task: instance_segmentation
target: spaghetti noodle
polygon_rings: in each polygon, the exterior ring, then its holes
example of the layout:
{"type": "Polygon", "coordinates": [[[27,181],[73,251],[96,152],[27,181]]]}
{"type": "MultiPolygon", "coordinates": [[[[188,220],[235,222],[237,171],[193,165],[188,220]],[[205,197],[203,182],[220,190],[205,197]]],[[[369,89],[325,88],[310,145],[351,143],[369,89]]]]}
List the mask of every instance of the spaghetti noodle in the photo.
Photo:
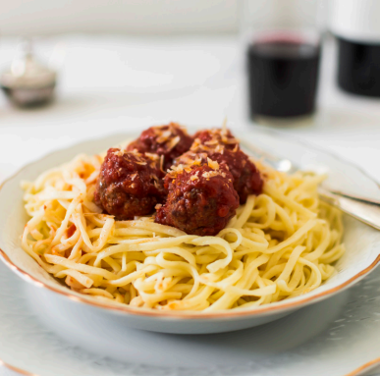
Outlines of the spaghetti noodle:
{"type": "Polygon", "coordinates": [[[44,173],[33,182],[23,182],[25,207],[30,219],[26,225],[22,237],[22,247],[45,270],[74,290],[98,299],[105,299],[128,305],[155,309],[211,311],[230,309],[242,309],[270,303],[304,294],[317,288],[334,273],[333,263],[340,258],[344,251],[342,242],[343,229],[339,211],[320,202],[318,196],[317,187],[325,177],[308,173],[298,172],[290,176],[275,170],[258,161],[253,162],[265,178],[263,192],[257,196],[249,196],[247,202],[237,209],[237,213],[217,236],[205,236],[189,235],[175,228],[154,223],[154,216],[137,217],[133,220],[119,221],[112,216],[105,214],[93,202],[95,187],[102,161],[100,156],[79,155],[69,163],[44,173]]]}

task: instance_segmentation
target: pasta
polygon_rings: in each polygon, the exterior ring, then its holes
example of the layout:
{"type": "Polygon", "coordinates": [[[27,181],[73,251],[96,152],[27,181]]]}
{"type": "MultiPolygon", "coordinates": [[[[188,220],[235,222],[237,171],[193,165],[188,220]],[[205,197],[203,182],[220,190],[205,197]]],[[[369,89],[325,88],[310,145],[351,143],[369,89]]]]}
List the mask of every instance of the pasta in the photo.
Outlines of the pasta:
{"type": "Polygon", "coordinates": [[[242,309],[272,303],[304,294],[315,289],[332,276],[335,270],[333,263],[341,257],[344,251],[342,242],[343,228],[339,211],[319,201],[317,187],[326,176],[300,172],[290,176],[277,171],[259,161],[253,161],[266,179],[262,194],[249,197],[246,203],[237,209],[237,214],[217,236],[205,236],[189,235],[175,228],[154,223],[154,216],[138,217],[129,221],[116,221],[113,216],[104,214],[93,202],[94,189],[102,161],[100,156],[79,155],[69,163],[44,173],[33,182],[23,182],[25,207],[30,218],[25,227],[22,237],[22,247],[42,268],[74,290],[97,299],[105,299],[132,306],[165,310],[215,311],[229,309],[242,309]]]}

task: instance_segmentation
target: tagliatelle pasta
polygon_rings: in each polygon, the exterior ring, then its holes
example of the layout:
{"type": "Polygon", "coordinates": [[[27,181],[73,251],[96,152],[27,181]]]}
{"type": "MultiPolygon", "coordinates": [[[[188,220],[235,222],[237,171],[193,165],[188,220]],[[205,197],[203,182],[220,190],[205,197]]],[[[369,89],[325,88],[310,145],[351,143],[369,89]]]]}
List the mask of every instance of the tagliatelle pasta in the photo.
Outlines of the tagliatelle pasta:
{"type": "Polygon", "coordinates": [[[100,156],[80,155],[69,163],[44,173],[33,182],[24,182],[26,210],[30,217],[22,236],[22,247],[45,270],[78,292],[92,296],[96,299],[107,299],[132,306],[156,309],[211,311],[230,309],[241,309],[270,303],[304,294],[315,289],[335,272],[333,264],[344,252],[342,241],[343,230],[339,211],[319,201],[317,187],[325,177],[301,172],[290,176],[274,170],[258,161],[254,162],[265,179],[262,195],[249,197],[246,203],[238,208],[237,214],[217,236],[205,236],[189,235],[175,228],[154,223],[154,216],[141,217],[128,221],[118,221],[112,216],[104,214],[93,202],[96,181],[102,161],[100,156]]]}

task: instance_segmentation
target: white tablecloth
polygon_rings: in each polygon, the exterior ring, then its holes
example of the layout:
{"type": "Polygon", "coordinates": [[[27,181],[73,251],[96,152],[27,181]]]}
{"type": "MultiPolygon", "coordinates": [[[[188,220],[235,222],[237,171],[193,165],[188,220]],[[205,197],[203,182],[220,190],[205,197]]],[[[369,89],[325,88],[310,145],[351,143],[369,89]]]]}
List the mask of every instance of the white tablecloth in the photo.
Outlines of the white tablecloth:
{"type": "MultiPolygon", "coordinates": [[[[158,39],[143,39],[122,37],[73,35],[47,39],[37,42],[36,52],[44,59],[49,59],[61,70],[56,102],[49,107],[29,110],[18,110],[9,105],[4,97],[0,99],[0,182],[21,166],[51,151],[91,137],[98,137],[107,133],[142,129],[147,126],[173,120],[187,125],[202,126],[219,125],[227,115],[229,126],[238,133],[254,127],[246,117],[245,99],[240,48],[233,37],[209,37],[158,39]]],[[[355,97],[340,92],[335,86],[335,52],[332,41],[328,41],[324,52],[319,91],[319,112],[312,123],[282,126],[281,130],[332,151],[356,163],[380,181],[380,100],[355,97]]],[[[4,39],[0,47],[0,67],[5,68],[16,53],[17,40],[4,39]]],[[[15,376],[13,372],[0,367],[0,376],[15,376]]]]}

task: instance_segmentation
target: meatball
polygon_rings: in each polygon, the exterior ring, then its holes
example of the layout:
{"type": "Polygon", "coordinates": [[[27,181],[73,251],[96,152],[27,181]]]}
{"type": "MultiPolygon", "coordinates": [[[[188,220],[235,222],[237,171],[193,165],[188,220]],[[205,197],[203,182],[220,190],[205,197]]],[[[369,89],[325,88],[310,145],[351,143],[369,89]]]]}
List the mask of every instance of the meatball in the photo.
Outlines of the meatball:
{"type": "Polygon", "coordinates": [[[186,165],[191,163],[191,161],[195,161],[203,163],[209,158],[212,160],[217,162],[221,165],[226,165],[233,176],[233,185],[239,196],[240,205],[246,202],[248,196],[252,194],[258,195],[262,192],[263,182],[259,171],[244,152],[236,148],[232,150],[226,148],[222,145],[216,148],[205,148],[201,145],[198,145],[197,151],[190,151],[182,155],[176,160],[176,164],[182,164],[186,165]]]}
{"type": "Polygon", "coordinates": [[[163,173],[159,167],[159,157],[151,155],[147,156],[136,152],[124,152],[116,148],[111,148],[108,151],[101,168],[94,195],[94,201],[99,206],[108,214],[113,215],[119,220],[123,220],[132,219],[136,216],[140,216],[152,214],[156,204],[163,201],[166,194],[162,181],[163,173]]]}
{"type": "Polygon", "coordinates": [[[231,150],[236,149],[234,148],[239,148],[239,141],[232,134],[229,129],[225,128],[213,128],[199,131],[195,134],[194,138],[195,140],[193,145],[191,149],[193,150],[198,148],[199,144],[203,145],[206,148],[211,148],[211,149],[215,148],[219,145],[223,145],[226,149],[231,150]]]}
{"type": "Polygon", "coordinates": [[[225,227],[230,219],[236,214],[236,210],[239,205],[239,199],[232,182],[232,175],[225,166],[219,166],[217,163],[210,160],[211,164],[194,165],[183,168],[179,165],[177,169],[168,173],[165,178],[165,187],[169,192],[165,205],[159,207],[155,218],[155,222],[166,225],[175,227],[189,234],[193,234],[202,236],[209,235],[216,235],[225,227]]]}
{"type": "Polygon", "coordinates": [[[148,129],[142,132],[139,138],[128,145],[126,150],[130,151],[132,150],[136,150],[141,153],[153,153],[163,157],[163,167],[165,171],[171,167],[175,158],[189,150],[193,142],[193,138],[189,136],[184,128],[175,123],[171,123],[167,125],[151,127],[148,129]]]}

